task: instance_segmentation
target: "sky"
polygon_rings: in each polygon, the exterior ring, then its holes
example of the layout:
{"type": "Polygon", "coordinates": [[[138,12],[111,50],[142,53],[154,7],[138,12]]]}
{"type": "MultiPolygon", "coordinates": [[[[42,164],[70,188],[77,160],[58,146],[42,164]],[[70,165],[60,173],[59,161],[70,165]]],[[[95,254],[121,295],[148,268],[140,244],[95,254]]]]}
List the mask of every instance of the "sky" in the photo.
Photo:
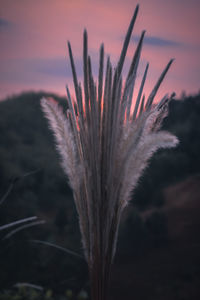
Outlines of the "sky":
{"type": "Polygon", "coordinates": [[[161,87],[157,97],[161,97],[166,93],[176,92],[178,97],[184,90],[187,94],[197,93],[200,89],[199,79],[200,75],[200,19],[199,15],[200,7],[200,0],[143,0],[139,1],[129,0],[7,0],[0,0],[0,100],[8,96],[29,90],[54,92],[65,96],[65,87],[67,83],[72,90],[72,78],[67,49],[67,41],[70,40],[76,63],[77,73],[81,82],[82,78],[82,37],[84,28],[88,30],[89,42],[89,52],[91,55],[94,72],[97,76],[100,43],[104,42],[106,55],[110,55],[111,61],[114,67],[119,57],[125,34],[137,3],[139,3],[140,7],[129,48],[124,69],[125,76],[142,30],[146,31],[136,85],[136,91],[139,86],[146,63],[150,62],[150,66],[145,89],[145,94],[149,94],[159,76],[171,57],[175,59],[161,87]]]}

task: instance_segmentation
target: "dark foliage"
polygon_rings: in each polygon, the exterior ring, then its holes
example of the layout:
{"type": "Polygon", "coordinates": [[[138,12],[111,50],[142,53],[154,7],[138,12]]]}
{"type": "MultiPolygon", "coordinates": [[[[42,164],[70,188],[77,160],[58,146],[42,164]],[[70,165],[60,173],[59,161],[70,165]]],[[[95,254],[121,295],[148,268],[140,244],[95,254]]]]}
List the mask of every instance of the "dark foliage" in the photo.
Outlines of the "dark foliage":
{"type": "MultiPolygon", "coordinates": [[[[7,199],[0,207],[0,226],[18,219],[36,215],[45,220],[46,224],[23,230],[15,235],[11,239],[1,240],[7,232],[1,231],[0,252],[0,289],[2,290],[10,287],[18,282],[28,282],[58,291],[64,291],[68,288],[74,290],[76,294],[82,289],[87,289],[88,285],[87,267],[83,261],[58,250],[44,245],[40,245],[30,241],[34,239],[55,243],[72,250],[82,255],[82,251],[77,216],[72,197],[72,193],[67,183],[67,179],[59,165],[59,158],[53,145],[54,140],[46,120],[41,112],[39,100],[44,96],[52,96],[62,104],[66,110],[66,99],[40,92],[42,93],[25,93],[14,97],[0,103],[0,139],[1,143],[0,152],[0,199],[13,182],[13,188],[7,199]],[[24,176],[27,172],[37,171],[29,176],[24,176]]],[[[141,180],[132,200],[132,205],[124,219],[121,229],[116,262],[124,257],[140,256],[148,251],[151,247],[165,245],[168,241],[167,218],[164,212],[158,210],[163,207],[164,202],[163,189],[188,177],[200,173],[200,95],[187,97],[184,101],[175,100],[171,102],[169,116],[164,120],[163,128],[175,134],[180,140],[180,144],[176,149],[159,151],[152,159],[149,166],[141,180]],[[140,217],[146,212],[153,209],[153,213],[144,218],[140,217]]]]}

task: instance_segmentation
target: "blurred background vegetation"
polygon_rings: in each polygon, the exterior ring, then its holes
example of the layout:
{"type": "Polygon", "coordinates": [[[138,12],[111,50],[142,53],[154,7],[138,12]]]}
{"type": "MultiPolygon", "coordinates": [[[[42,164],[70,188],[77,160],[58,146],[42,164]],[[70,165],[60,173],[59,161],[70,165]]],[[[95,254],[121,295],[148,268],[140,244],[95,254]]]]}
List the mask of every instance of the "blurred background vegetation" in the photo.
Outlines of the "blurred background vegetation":
{"type": "MultiPolygon", "coordinates": [[[[87,265],[82,258],[34,241],[39,240],[58,245],[83,256],[79,230],[77,214],[74,206],[72,193],[67,183],[67,179],[59,164],[59,157],[56,151],[53,136],[40,108],[40,100],[43,96],[52,97],[61,103],[66,111],[66,100],[55,95],[41,92],[37,93],[30,92],[21,94],[0,102],[0,200],[9,188],[13,186],[7,198],[0,206],[0,226],[20,219],[36,215],[40,220],[45,220],[45,224],[22,230],[8,238],[4,238],[9,231],[0,230],[0,300],[41,299],[57,300],[74,299],[89,299],[89,287],[87,265]],[[24,175],[33,171],[28,177],[24,175]],[[23,286],[19,283],[28,283],[23,286]],[[29,285],[36,285],[36,288],[29,285]]],[[[184,96],[182,100],[173,100],[170,104],[168,117],[164,120],[163,128],[175,134],[180,140],[179,146],[175,149],[158,151],[151,160],[148,168],[144,174],[129,206],[126,210],[121,223],[117,254],[113,267],[113,275],[111,289],[111,299],[126,299],[193,300],[200,299],[200,240],[199,235],[200,211],[200,95],[184,96]]]]}

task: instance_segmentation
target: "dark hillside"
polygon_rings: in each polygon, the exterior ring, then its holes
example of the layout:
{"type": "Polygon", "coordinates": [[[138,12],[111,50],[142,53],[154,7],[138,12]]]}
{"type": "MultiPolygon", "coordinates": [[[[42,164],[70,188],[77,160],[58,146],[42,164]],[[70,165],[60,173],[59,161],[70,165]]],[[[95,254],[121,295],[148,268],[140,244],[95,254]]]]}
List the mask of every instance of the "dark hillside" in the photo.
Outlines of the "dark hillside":
{"type": "MultiPolygon", "coordinates": [[[[118,262],[113,268],[112,299],[118,300],[125,299],[129,300],[133,299],[134,292],[134,299],[143,300],[147,299],[151,300],[155,299],[162,300],[196,300],[200,299],[200,237],[199,233],[200,223],[200,176],[196,175],[172,186],[164,190],[164,198],[165,204],[158,210],[153,212],[154,216],[165,213],[167,224],[167,239],[164,243],[158,242],[161,238],[159,228],[155,226],[152,233],[153,243],[140,246],[140,251],[118,262]]],[[[153,226],[149,223],[149,230],[153,226]]]]}
{"type": "MultiPolygon", "coordinates": [[[[84,276],[85,264],[64,253],[50,247],[30,243],[29,239],[38,239],[61,245],[78,252],[82,253],[77,217],[73,201],[71,189],[68,187],[67,179],[59,165],[59,159],[54,144],[54,140],[47,123],[40,108],[40,99],[44,96],[51,96],[60,102],[66,110],[66,100],[55,96],[44,93],[26,93],[0,103],[0,138],[1,142],[0,155],[0,192],[1,198],[13,183],[13,188],[6,200],[0,207],[0,226],[7,223],[31,216],[35,215],[46,222],[46,224],[23,230],[6,241],[1,241],[0,272],[0,288],[6,288],[17,282],[30,282],[44,286],[49,285],[53,288],[62,288],[62,282],[66,280],[72,278],[72,282],[68,283],[70,287],[80,288],[86,281],[78,278],[84,276]],[[28,176],[25,175],[34,172],[28,176]],[[82,270],[80,274],[79,268],[82,270]]],[[[4,236],[8,232],[2,231],[0,235],[4,236]]]]}
{"type": "MultiPolygon", "coordinates": [[[[133,299],[133,292],[135,300],[151,299],[160,300],[197,300],[200,290],[200,242],[198,233],[200,216],[199,203],[200,192],[199,187],[200,165],[200,95],[189,97],[183,100],[173,100],[170,104],[169,116],[164,121],[163,128],[176,134],[180,140],[179,146],[175,149],[159,151],[150,162],[149,167],[145,172],[134,195],[130,206],[125,213],[120,231],[120,235],[116,260],[113,269],[113,282],[111,292],[115,300],[122,299],[133,299]]],[[[55,149],[54,139],[40,108],[40,99],[44,96],[53,96],[66,109],[65,99],[42,93],[25,93],[7,100],[0,103],[0,200],[11,185],[14,186],[6,200],[0,206],[0,226],[19,219],[35,215],[47,222],[43,225],[36,226],[19,232],[10,239],[2,240],[7,232],[1,231],[0,250],[0,290],[11,288],[16,282],[28,282],[52,289],[57,293],[63,293],[68,287],[76,292],[88,288],[88,280],[86,264],[81,260],[55,249],[30,242],[33,238],[54,243],[72,250],[82,255],[77,216],[73,201],[71,190],[67,184],[67,179],[59,165],[59,157],[55,149]],[[34,172],[29,175],[25,176],[28,172],[34,172]]]]}

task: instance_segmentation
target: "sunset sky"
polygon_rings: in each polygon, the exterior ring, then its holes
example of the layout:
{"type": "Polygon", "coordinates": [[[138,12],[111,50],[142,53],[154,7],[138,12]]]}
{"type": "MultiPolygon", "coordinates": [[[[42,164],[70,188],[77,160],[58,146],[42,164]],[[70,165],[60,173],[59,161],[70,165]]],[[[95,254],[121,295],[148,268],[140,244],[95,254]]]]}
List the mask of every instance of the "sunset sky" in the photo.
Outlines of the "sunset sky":
{"type": "Polygon", "coordinates": [[[129,49],[124,71],[125,75],[139,37],[143,29],[147,30],[138,75],[138,84],[139,84],[146,62],[151,62],[145,92],[148,94],[165,66],[171,58],[176,58],[170,69],[158,95],[160,97],[167,92],[176,92],[178,97],[183,90],[187,93],[197,93],[200,88],[199,80],[200,76],[200,0],[143,0],[139,1],[129,0],[11,0],[0,0],[0,99],[22,91],[35,90],[42,90],[57,93],[64,96],[66,83],[71,84],[71,73],[67,51],[67,40],[70,40],[75,58],[77,70],[80,80],[82,76],[82,39],[83,29],[87,27],[89,38],[89,50],[93,62],[94,74],[97,74],[98,53],[100,44],[104,42],[106,52],[110,57],[114,66],[119,56],[124,36],[137,3],[140,4],[139,14],[137,19],[129,49]]]}

